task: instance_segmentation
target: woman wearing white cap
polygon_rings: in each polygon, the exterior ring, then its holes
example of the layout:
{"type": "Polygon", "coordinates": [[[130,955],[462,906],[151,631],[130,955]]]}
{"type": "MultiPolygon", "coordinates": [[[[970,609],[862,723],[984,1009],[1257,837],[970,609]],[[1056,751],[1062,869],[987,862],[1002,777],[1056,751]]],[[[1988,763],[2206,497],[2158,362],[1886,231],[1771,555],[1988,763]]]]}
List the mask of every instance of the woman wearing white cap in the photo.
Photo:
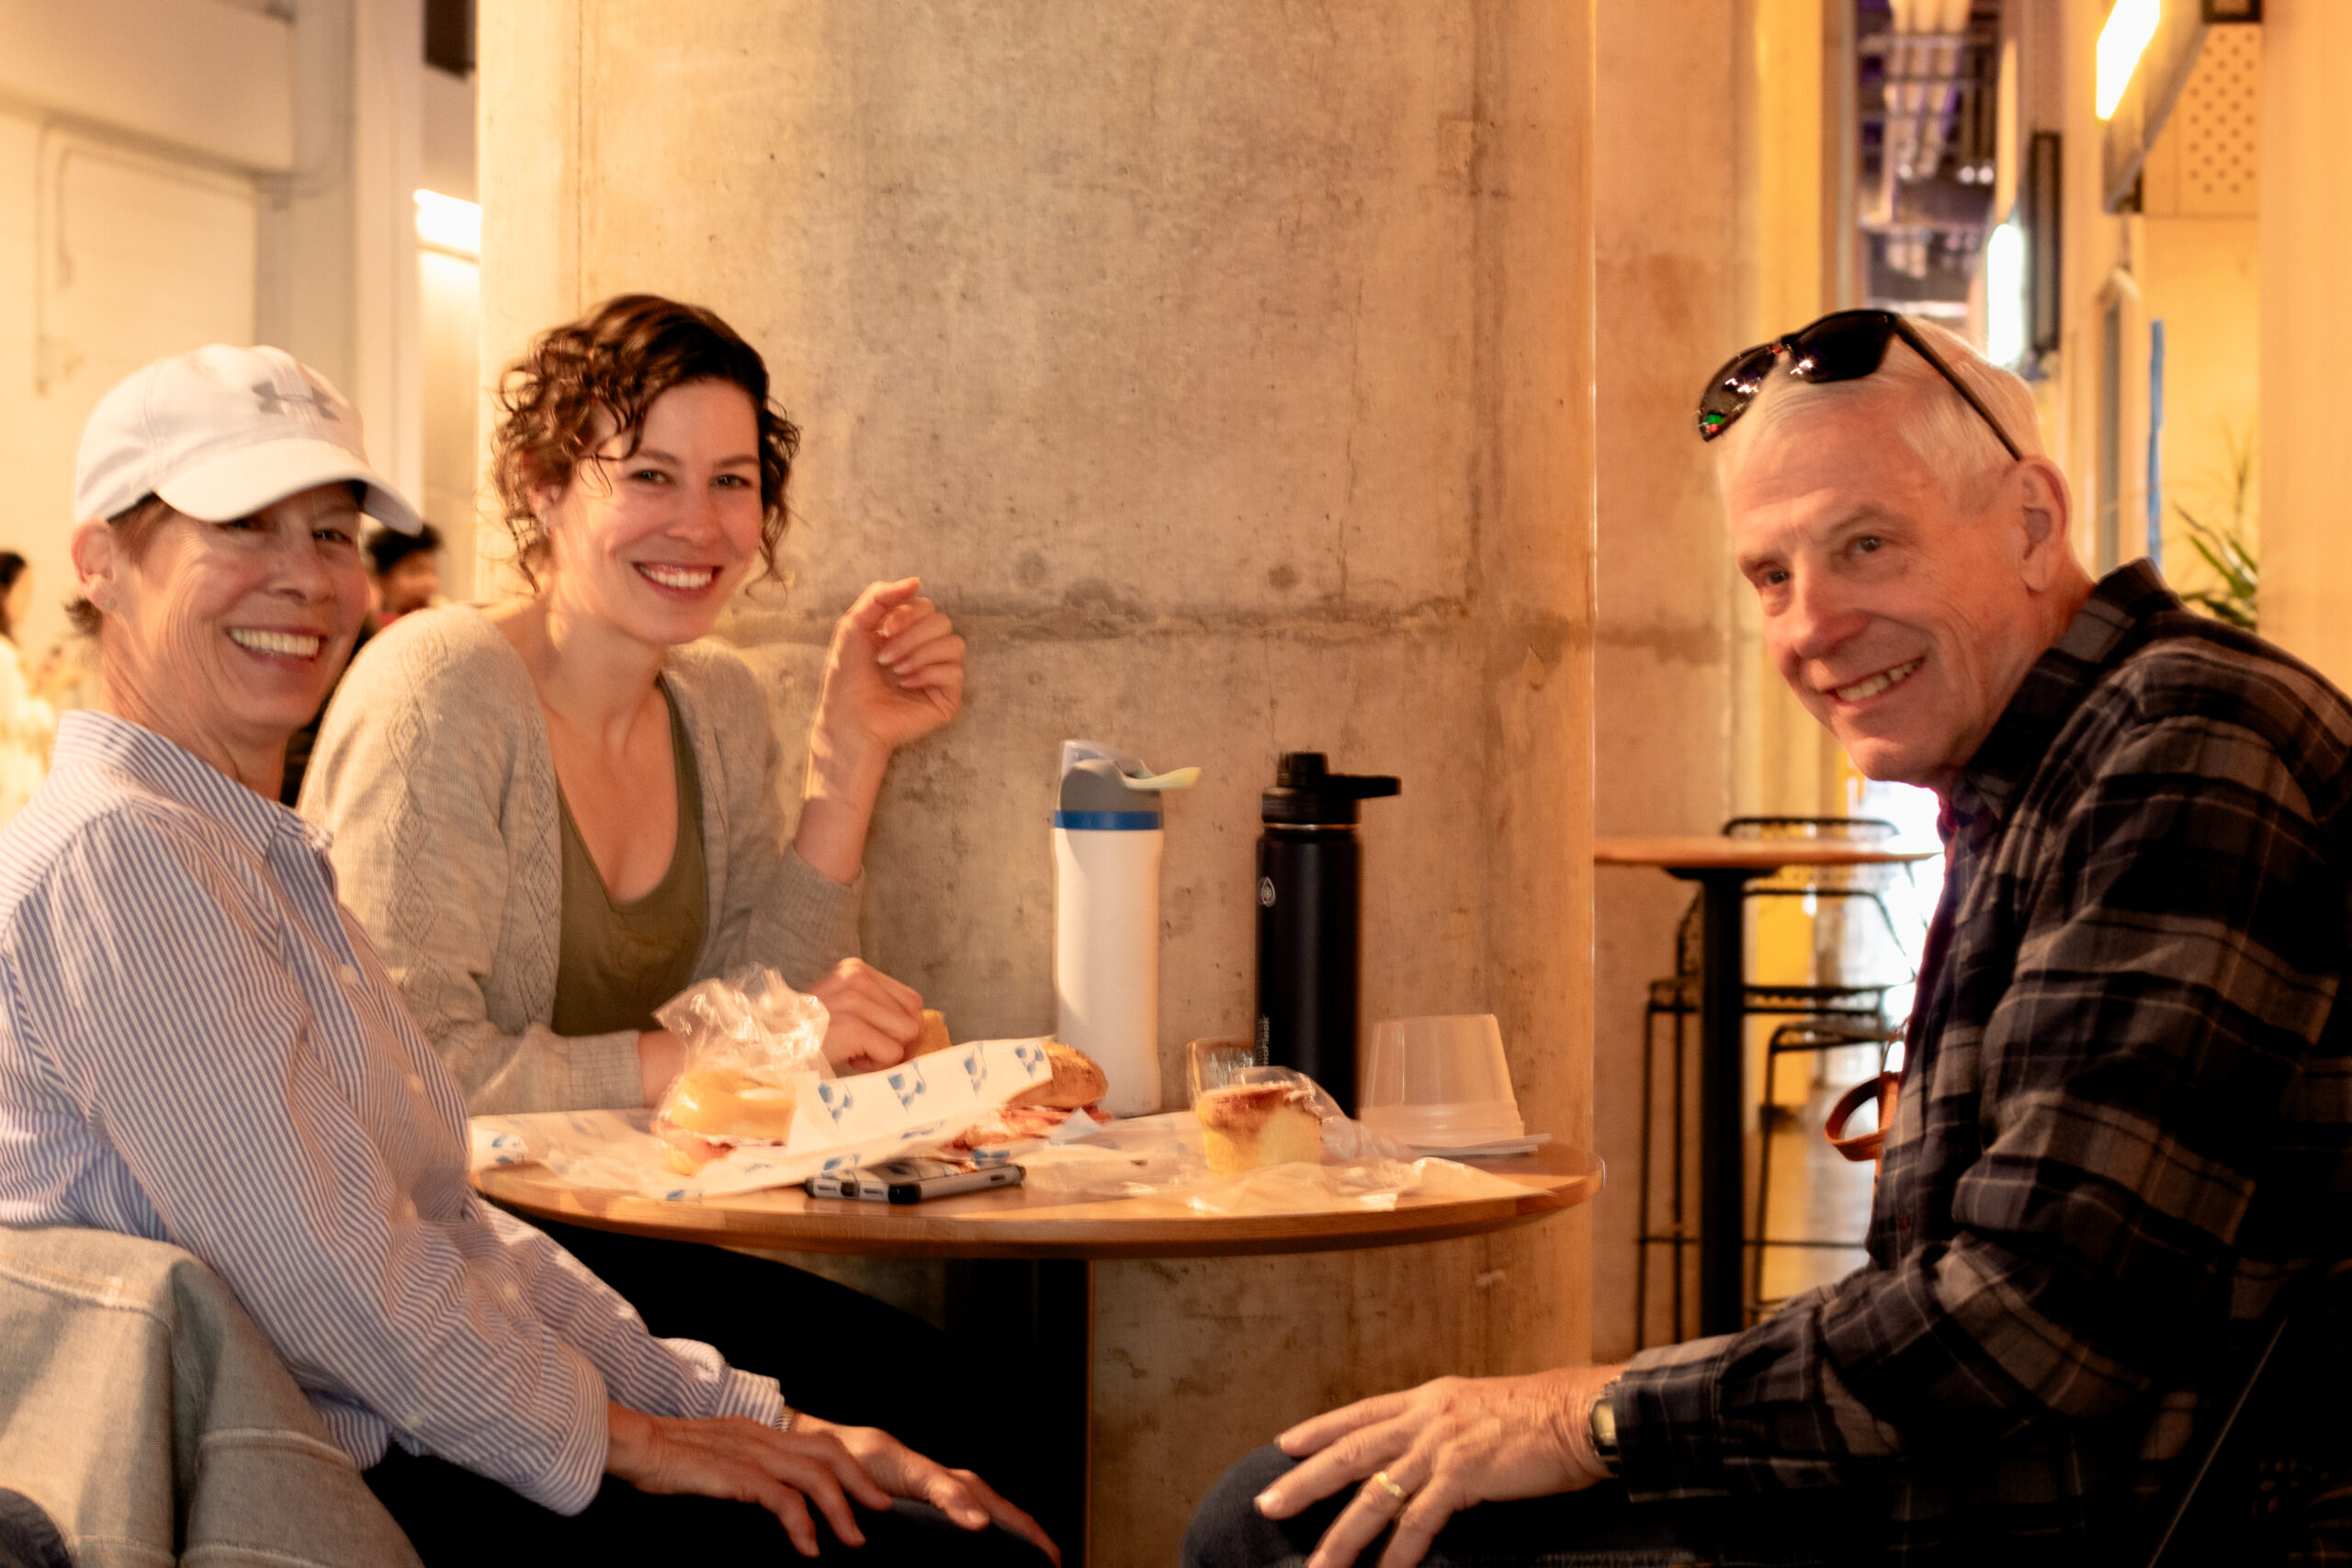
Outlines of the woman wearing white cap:
{"type": "Polygon", "coordinates": [[[837,626],[811,731],[797,822],[784,815],[784,755],[761,684],[739,657],[705,640],[736,588],[775,564],[797,431],[774,404],[759,353],[709,310],[644,295],[620,297],[541,335],[503,379],[492,468],[531,592],[487,611],[457,605],[406,617],[374,639],[338,693],[319,735],[300,808],[334,833],[336,867],[411,1006],[480,1114],[653,1104],[682,1063],[679,1041],[658,1026],[653,1010],[692,982],[765,964],[828,1006],[827,1055],[859,1068],[895,1064],[920,1035],[921,997],[856,958],[857,887],[868,821],[892,751],[949,720],[961,702],[963,642],[912,581],[870,586],[837,626]]]}
{"type": "Polygon", "coordinates": [[[625,1303],[537,1231],[488,1208],[468,1186],[462,1098],[335,891],[322,835],[274,800],[287,736],[318,707],[366,609],[360,516],[413,530],[415,514],[366,464],[356,414],[326,383],[277,350],[213,347],[146,367],[101,401],[81,446],[73,554],[83,594],[74,612],[99,638],[103,704],[63,719],[50,780],[0,847],[0,1225],[96,1227],[173,1243],[200,1257],[228,1281],[310,1397],[324,1437],[350,1455],[434,1568],[548,1548],[578,1562],[635,1562],[691,1534],[698,1551],[773,1552],[780,1532],[808,1553],[824,1538],[868,1545],[861,1562],[1035,1561],[1036,1528],[969,1473],[948,1472],[879,1432],[792,1416],[774,1381],[731,1368],[704,1344],[653,1338],[625,1303]]]}

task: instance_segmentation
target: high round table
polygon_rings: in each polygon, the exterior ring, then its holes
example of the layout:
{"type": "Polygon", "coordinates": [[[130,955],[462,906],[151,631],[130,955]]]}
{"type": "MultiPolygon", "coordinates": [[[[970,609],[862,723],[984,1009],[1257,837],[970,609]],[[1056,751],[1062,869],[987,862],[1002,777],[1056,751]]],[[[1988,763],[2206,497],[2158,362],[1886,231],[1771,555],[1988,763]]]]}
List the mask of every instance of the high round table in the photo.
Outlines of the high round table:
{"type": "Polygon", "coordinates": [[[1701,886],[1702,932],[1700,1036],[1700,1282],[1698,1295],[1701,1334],[1737,1333],[1746,1324],[1742,1266],[1746,1219],[1744,1117],[1744,994],[1745,904],[1747,883],[1794,866],[1832,867],[1917,863],[1941,853],[1939,847],[1800,838],[1735,839],[1711,836],[1600,838],[1594,841],[1595,864],[1652,867],[1701,886]]]}
{"type": "Polygon", "coordinates": [[[1529,1224],[1588,1201],[1602,1184],[1600,1162],[1587,1151],[1553,1145],[1519,1158],[1466,1162],[1514,1183],[1519,1192],[1464,1200],[1399,1199],[1393,1210],[1240,1217],[1200,1214],[1166,1200],[1055,1201],[1017,1187],[965,1194],[903,1206],[811,1198],[798,1186],[741,1196],[679,1202],[567,1187],[537,1164],[477,1171],[475,1184],[486,1197],[526,1215],[637,1235],[741,1248],[901,1258],[1018,1260],[1035,1266],[998,1276],[998,1286],[1017,1285],[1023,1299],[991,1303],[999,1321],[1022,1329],[1032,1368],[1022,1383],[1038,1406],[1037,1440],[1050,1447],[1039,1469],[1060,1484],[1038,1500],[1040,1519],[1062,1546],[1069,1568],[1083,1565],[1089,1539],[1087,1458],[1092,1355],[1091,1266],[1095,1260],[1228,1257],[1399,1246],[1477,1235],[1529,1224]]]}

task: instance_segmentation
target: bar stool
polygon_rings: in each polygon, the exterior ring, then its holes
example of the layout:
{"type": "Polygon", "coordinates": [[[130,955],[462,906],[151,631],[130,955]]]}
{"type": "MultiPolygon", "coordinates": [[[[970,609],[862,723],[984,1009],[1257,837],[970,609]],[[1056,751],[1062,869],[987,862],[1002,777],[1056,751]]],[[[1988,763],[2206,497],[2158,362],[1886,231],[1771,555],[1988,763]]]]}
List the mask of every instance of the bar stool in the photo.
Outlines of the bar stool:
{"type": "MultiPolygon", "coordinates": [[[[1766,1045],[1761,1104],[1769,1115],[1775,1104],[1775,1077],[1780,1058],[1787,1054],[1818,1054],[1854,1047],[1874,1047],[1878,1056],[1877,1072],[1885,1072],[1893,1047],[1902,1040],[1901,1029],[1883,1019],[1854,1020],[1815,1015],[1776,1026],[1766,1045]]],[[[1754,1230],[1752,1234],[1748,1303],[1750,1318],[1759,1318],[1778,1302],[1768,1302],[1763,1295],[1764,1264],[1768,1248],[1849,1250],[1861,1248],[1864,1239],[1773,1237],[1769,1227],[1772,1139],[1769,1120],[1758,1148],[1754,1230]]]]}
{"type": "MultiPolygon", "coordinates": [[[[1677,928],[1675,973],[1650,984],[1644,1018],[1644,1066],[1637,1209],[1636,1346],[1646,1345],[1650,1259],[1654,1250],[1665,1249],[1669,1261],[1671,1317],[1678,1338],[1685,1322],[1684,1249],[1697,1242],[1687,1217],[1685,1176],[1691,1024],[1699,1010],[1701,956],[1700,903],[1695,898],[1677,928]],[[1667,1225],[1662,1231],[1652,1225],[1660,1019],[1669,1021],[1670,1033],[1671,1129],[1667,1225]]],[[[1788,1036],[1782,1053],[1829,1048],[1795,1043],[1843,1029],[1871,1042],[1894,1032],[1884,1011],[1885,993],[1913,978],[1908,975],[1860,984],[1743,984],[1742,1016],[1781,1017],[1816,1027],[1814,1033],[1788,1036]]],[[[1792,868],[1749,886],[1748,897],[1805,897],[1872,908],[1899,953],[1901,933],[1883,896],[1883,868],[1792,868]]],[[[1726,821],[1723,834],[1732,838],[1812,837],[1881,842],[1898,836],[1894,823],[1867,818],[1744,817],[1726,821]]],[[[1772,1053],[1768,1044],[1766,1100],[1770,1103],[1772,1053]]],[[[1760,1251],[1752,1280],[1760,1284],[1760,1251]]]]}

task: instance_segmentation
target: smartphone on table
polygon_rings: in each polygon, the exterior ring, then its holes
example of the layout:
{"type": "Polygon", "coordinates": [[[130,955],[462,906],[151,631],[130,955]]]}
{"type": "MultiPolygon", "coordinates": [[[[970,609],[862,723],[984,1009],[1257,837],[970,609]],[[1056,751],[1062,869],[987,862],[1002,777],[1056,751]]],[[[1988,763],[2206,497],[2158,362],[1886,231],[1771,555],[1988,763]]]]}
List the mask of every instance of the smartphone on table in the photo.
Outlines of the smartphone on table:
{"type": "Polygon", "coordinates": [[[907,1205],[951,1194],[1020,1184],[1026,1172],[1016,1163],[972,1168],[962,1164],[930,1158],[901,1158],[808,1178],[804,1186],[811,1196],[907,1205]]]}

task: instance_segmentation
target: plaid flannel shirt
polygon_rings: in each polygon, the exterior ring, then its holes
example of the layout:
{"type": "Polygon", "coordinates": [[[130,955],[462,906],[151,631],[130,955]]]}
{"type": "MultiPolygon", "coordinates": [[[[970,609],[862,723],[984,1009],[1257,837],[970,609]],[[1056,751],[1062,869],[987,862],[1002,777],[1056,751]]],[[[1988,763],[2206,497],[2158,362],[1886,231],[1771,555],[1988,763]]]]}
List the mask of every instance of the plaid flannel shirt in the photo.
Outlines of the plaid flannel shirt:
{"type": "Polygon", "coordinates": [[[1897,1113],[1879,1172],[1864,1267],[1744,1332],[1648,1352],[1634,1360],[1617,1395],[1624,1478],[1636,1497],[1740,1497],[1812,1488],[1849,1488],[1858,1535],[1843,1544],[1891,1561],[2086,1562],[2145,1544],[2148,1508],[2277,1292],[2352,1236],[2352,1010],[2335,1007],[2352,920],[2352,703],[2269,644],[2187,611],[2144,562],[2111,573],[2029,675],[1948,798],[1947,959],[1923,980],[1897,1113]]]}

